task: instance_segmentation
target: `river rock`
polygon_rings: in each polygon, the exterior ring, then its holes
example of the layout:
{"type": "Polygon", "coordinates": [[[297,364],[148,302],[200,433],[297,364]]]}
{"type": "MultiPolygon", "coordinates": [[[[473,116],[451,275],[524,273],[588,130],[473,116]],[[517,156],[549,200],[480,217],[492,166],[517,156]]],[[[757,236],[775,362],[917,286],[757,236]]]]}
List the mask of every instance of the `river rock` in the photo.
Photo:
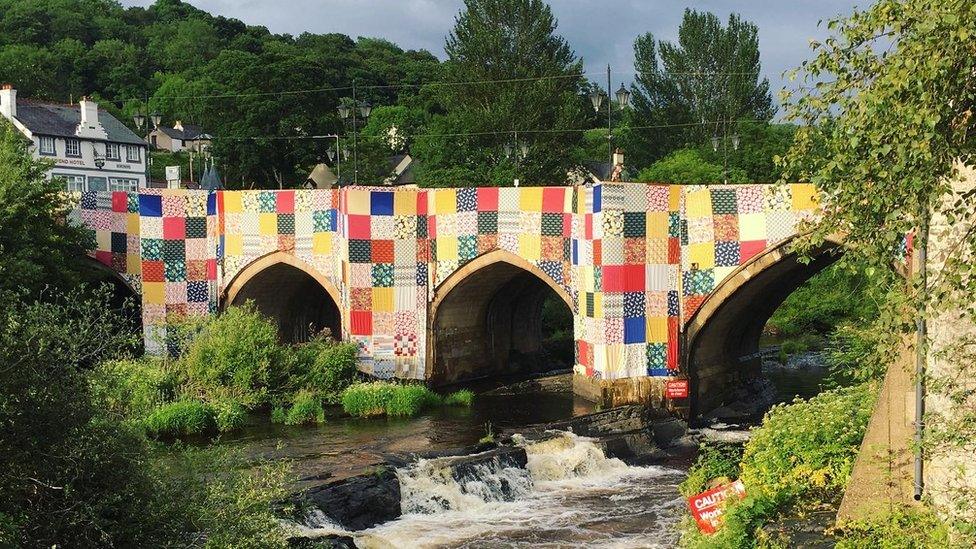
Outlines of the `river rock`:
{"type": "Polygon", "coordinates": [[[390,469],[383,469],[377,473],[351,477],[308,489],[302,494],[303,498],[320,510],[329,518],[346,529],[355,531],[369,528],[386,521],[396,519],[401,515],[400,498],[400,486],[395,472],[390,469]]]}

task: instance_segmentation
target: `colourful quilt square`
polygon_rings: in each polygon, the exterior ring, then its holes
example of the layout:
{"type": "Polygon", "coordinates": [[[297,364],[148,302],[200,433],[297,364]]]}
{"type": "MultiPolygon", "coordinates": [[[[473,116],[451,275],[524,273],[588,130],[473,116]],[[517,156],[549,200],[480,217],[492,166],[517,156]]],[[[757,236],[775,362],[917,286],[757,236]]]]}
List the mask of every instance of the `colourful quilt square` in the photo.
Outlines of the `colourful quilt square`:
{"type": "Polygon", "coordinates": [[[370,195],[370,215],[391,216],[394,212],[394,200],[392,192],[382,191],[372,191],[370,195]]]}
{"type": "Polygon", "coordinates": [[[185,259],[185,242],[182,240],[165,240],[163,243],[163,257],[164,261],[174,261],[178,260],[181,261],[185,259]]]}
{"type": "Polygon", "coordinates": [[[187,274],[186,266],[184,260],[167,260],[165,263],[165,282],[185,282],[187,274]]]}
{"type": "Polygon", "coordinates": [[[541,218],[541,234],[544,236],[563,236],[563,215],[560,213],[542,213],[541,218]]]}
{"type": "Polygon", "coordinates": [[[477,192],[475,188],[468,187],[464,188],[459,188],[457,191],[457,212],[473,211],[477,211],[477,192]]]}
{"type": "Polygon", "coordinates": [[[206,217],[187,217],[185,224],[185,238],[206,238],[207,234],[207,221],[206,217]]]}
{"type": "Polygon", "coordinates": [[[755,241],[744,241],[740,242],[740,249],[739,253],[740,255],[739,264],[743,264],[750,259],[763,251],[766,247],[766,240],[757,240],[755,241]]]}
{"type": "Polygon", "coordinates": [[[139,194],[139,211],[140,215],[150,217],[162,217],[162,197],[158,195],[139,194]]]}
{"type": "Polygon", "coordinates": [[[556,213],[562,213],[564,209],[566,188],[556,187],[545,187],[542,192],[542,208],[543,212],[556,213]]]}
{"type": "Polygon", "coordinates": [[[353,239],[348,242],[349,261],[353,263],[372,263],[371,241],[367,240],[353,239]]]}
{"type": "Polygon", "coordinates": [[[737,205],[736,192],[735,188],[710,188],[713,215],[732,214],[737,214],[737,205]]]}
{"type": "Polygon", "coordinates": [[[294,213],[279,213],[277,216],[277,234],[282,235],[293,235],[295,232],[295,217],[294,213]]]}
{"type": "Polygon", "coordinates": [[[174,240],[186,238],[186,233],[185,218],[181,217],[168,217],[163,219],[163,237],[168,240],[172,239],[174,240]]]}
{"type": "MultiPolygon", "coordinates": [[[[321,232],[334,231],[335,227],[332,221],[332,212],[329,210],[317,210],[312,212],[313,222],[313,230],[316,232],[321,232]]],[[[349,218],[354,217],[350,215],[349,218]]]]}
{"type": "Polygon", "coordinates": [[[499,189],[491,187],[479,187],[477,190],[477,208],[479,212],[494,212],[498,210],[499,206],[499,189]]]}
{"type": "Polygon", "coordinates": [[[276,212],[280,214],[293,214],[295,211],[295,191],[278,191],[276,194],[276,212]]]}
{"type": "Polygon", "coordinates": [[[373,263],[392,263],[394,260],[394,244],[393,240],[373,240],[371,243],[371,258],[373,263]]]}
{"type": "Polygon", "coordinates": [[[715,262],[716,266],[738,266],[740,261],[740,243],[736,241],[719,241],[715,243],[715,262]]]}
{"type": "Polygon", "coordinates": [[[127,236],[125,233],[113,232],[111,234],[111,239],[110,250],[115,253],[121,253],[123,254],[127,252],[128,243],[127,242],[127,236]]]}

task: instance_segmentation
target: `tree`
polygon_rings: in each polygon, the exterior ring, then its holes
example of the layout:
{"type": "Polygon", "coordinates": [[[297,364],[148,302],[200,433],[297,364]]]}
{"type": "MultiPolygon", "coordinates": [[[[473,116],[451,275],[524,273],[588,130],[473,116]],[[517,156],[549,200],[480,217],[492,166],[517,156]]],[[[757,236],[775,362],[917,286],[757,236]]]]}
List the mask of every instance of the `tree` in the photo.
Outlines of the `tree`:
{"type": "MultiPolygon", "coordinates": [[[[707,162],[696,149],[680,149],[640,171],[637,179],[642,182],[688,184],[722,183],[725,179],[723,172],[723,165],[707,162]]],[[[748,176],[742,170],[730,167],[728,175],[728,183],[743,183],[748,182],[748,176]]]]}
{"type": "Polygon", "coordinates": [[[34,160],[27,149],[28,141],[5,119],[0,119],[0,253],[4,257],[0,264],[0,294],[7,292],[25,292],[35,297],[45,288],[68,288],[79,280],[79,261],[92,242],[90,233],[63,221],[71,210],[63,192],[63,182],[46,178],[48,162],[34,160]]]}
{"type": "Polygon", "coordinates": [[[976,79],[972,76],[976,60],[973,31],[976,26],[976,7],[969,0],[880,0],[868,8],[828,24],[834,35],[813,45],[816,55],[790,76],[800,79],[801,88],[785,94],[788,117],[799,124],[794,144],[784,161],[785,179],[810,181],[817,186],[826,216],[802,242],[804,251],[821,244],[830,234],[844,234],[846,246],[842,263],[865,270],[884,293],[881,316],[872,331],[885,336],[879,344],[889,365],[897,361],[905,336],[915,333],[915,319],[936,319],[939,327],[916,342],[927,349],[929,368],[925,374],[929,406],[924,417],[926,460],[958,457],[945,471],[962,469],[962,483],[944,492],[927,490],[942,502],[960,506],[943,508],[973,528],[971,493],[972,458],[976,439],[972,411],[976,409],[971,388],[974,372],[972,328],[976,314],[972,297],[976,291],[976,218],[972,196],[973,181],[960,182],[960,172],[976,165],[976,79]],[[938,237],[941,246],[929,258],[929,277],[917,274],[907,281],[891,259],[901,256],[907,235],[912,235],[915,251],[926,248],[930,232],[938,237]]]}
{"type": "Polygon", "coordinates": [[[653,34],[648,33],[637,38],[634,45],[636,80],[632,87],[634,112],[630,142],[625,145],[636,166],[647,165],[682,144],[697,144],[714,134],[733,133],[737,121],[743,118],[768,121],[774,113],[768,80],[762,77],[759,55],[758,27],[735,14],[731,14],[725,27],[714,14],[687,9],[678,30],[678,42],[655,41],[653,34]]]}
{"type": "Polygon", "coordinates": [[[737,123],[736,132],[740,139],[738,150],[734,149],[727,138],[725,143],[726,149],[720,145],[715,151],[709,138],[697,148],[705,161],[722,166],[726,158],[730,168],[741,170],[746,175],[746,181],[754,183],[774,183],[782,177],[782,169],[774,160],[786,154],[792,143],[795,126],[788,124],[771,124],[759,121],[744,120],[737,123]]]}
{"type": "Polygon", "coordinates": [[[419,159],[421,183],[431,185],[509,185],[515,177],[532,185],[563,183],[572,164],[572,150],[580,141],[579,123],[582,118],[582,66],[565,39],[555,34],[557,23],[549,7],[541,0],[468,0],[445,44],[448,59],[443,68],[443,81],[431,87],[444,116],[433,125],[438,130],[418,140],[413,150],[419,159]],[[502,151],[505,144],[514,142],[517,131],[520,143],[529,144],[528,156],[518,163],[505,157],[502,151]],[[452,179],[458,173],[467,173],[468,180],[452,179]]]}

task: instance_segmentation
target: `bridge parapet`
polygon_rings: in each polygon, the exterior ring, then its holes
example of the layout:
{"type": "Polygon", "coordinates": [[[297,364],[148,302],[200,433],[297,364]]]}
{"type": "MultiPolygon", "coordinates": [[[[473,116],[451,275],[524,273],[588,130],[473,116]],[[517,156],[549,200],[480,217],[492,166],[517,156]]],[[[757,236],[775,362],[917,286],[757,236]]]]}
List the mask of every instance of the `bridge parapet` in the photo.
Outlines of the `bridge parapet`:
{"type": "Polygon", "coordinates": [[[221,297],[243,269],[271,253],[290,254],[339,291],[342,336],[359,344],[364,369],[380,377],[422,379],[429,375],[432,356],[430,307],[442,282],[474,259],[499,249],[524,259],[566,293],[573,305],[576,373],[592,379],[608,380],[679,375],[682,327],[721,280],[745,262],[795,234],[798,224],[817,215],[812,185],[695,186],[607,183],[588,187],[405,189],[350,187],[337,190],[222,191],[144,190],[139,193],[83,193],[74,219],[95,232],[94,258],[120,273],[142,296],[147,349],[160,353],[167,315],[212,315],[222,304],[221,297]]]}

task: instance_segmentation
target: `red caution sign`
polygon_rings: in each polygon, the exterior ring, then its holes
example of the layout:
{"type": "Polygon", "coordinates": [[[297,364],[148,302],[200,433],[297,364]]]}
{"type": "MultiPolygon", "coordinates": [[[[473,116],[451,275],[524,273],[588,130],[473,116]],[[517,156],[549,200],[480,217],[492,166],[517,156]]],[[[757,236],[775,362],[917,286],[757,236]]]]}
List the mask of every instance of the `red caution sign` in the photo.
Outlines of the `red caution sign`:
{"type": "Polygon", "coordinates": [[[722,523],[723,503],[730,497],[744,498],[746,494],[745,486],[740,480],[718,487],[688,498],[689,509],[701,532],[708,534],[715,533],[722,523]]]}
{"type": "Polygon", "coordinates": [[[685,379],[673,379],[666,382],[665,392],[668,399],[678,399],[687,398],[689,394],[689,380],[685,379]]]}

